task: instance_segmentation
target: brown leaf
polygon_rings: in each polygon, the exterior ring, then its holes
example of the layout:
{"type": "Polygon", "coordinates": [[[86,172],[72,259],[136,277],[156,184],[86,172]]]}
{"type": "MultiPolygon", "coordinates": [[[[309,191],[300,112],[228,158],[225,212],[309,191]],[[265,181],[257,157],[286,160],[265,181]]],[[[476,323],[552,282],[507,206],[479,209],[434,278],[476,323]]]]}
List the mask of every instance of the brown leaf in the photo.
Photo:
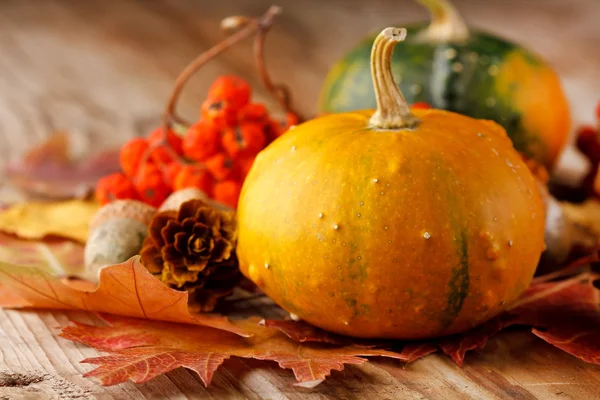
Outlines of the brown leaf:
{"type": "Polygon", "coordinates": [[[50,276],[58,277],[71,276],[77,276],[83,274],[83,247],[81,244],[57,238],[51,238],[44,240],[22,240],[0,232],[0,260],[16,266],[13,268],[26,269],[32,268],[44,272],[50,276]]]}
{"type": "Polygon", "coordinates": [[[600,327],[597,322],[594,326],[571,326],[565,325],[558,327],[551,328],[546,331],[535,329],[531,330],[534,334],[547,342],[564,351],[589,363],[600,364],[600,327]]]}
{"type": "Polygon", "coordinates": [[[599,275],[590,273],[584,273],[562,281],[533,283],[507,313],[517,317],[514,323],[551,328],[557,324],[570,323],[577,321],[591,322],[600,316],[600,292],[593,284],[599,275]]]}
{"type": "Polygon", "coordinates": [[[437,341],[437,344],[442,351],[453,359],[459,366],[463,365],[465,354],[471,350],[482,349],[486,344],[489,338],[513,323],[513,319],[509,318],[497,317],[460,335],[454,335],[442,338],[437,341]]]}
{"type": "Polygon", "coordinates": [[[340,345],[356,344],[357,339],[346,336],[334,334],[309,324],[303,321],[283,320],[265,320],[261,322],[264,326],[277,329],[293,340],[300,343],[309,342],[313,342],[340,345]]]}
{"type": "Polygon", "coordinates": [[[205,385],[209,384],[216,369],[230,356],[275,361],[283,368],[292,369],[300,387],[313,387],[320,383],[334,370],[342,371],[344,364],[361,364],[367,361],[364,356],[381,356],[403,360],[403,356],[393,352],[350,345],[333,347],[321,344],[296,343],[277,330],[258,325],[259,319],[253,318],[234,322],[239,329],[252,334],[246,338],[205,327],[109,316],[106,320],[111,326],[101,327],[78,324],[64,328],[61,336],[109,352],[109,355],[82,361],[100,366],[84,376],[97,377],[103,385],[112,385],[131,380],[136,383],[143,383],[161,374],[182,366],[196,371],[205,385]]]}
{"type": "MultiPolygon", "coordinates": [[[[102,269],[98,288],[91,290],[84,290],[55,277],[42,268],[19,266],[0,261],[0,279],[14,293],[27,302],[28,307],[54,309],[74,309],[116,314],[126,316],[204,325],[240,334],[245,334],[225,317],[214,314],[191,314],[188,309],[188,296],[187,292],[170,289],[147,271],[139,262],[139,257],[134,257],[128,261],[102,269]]],[[[14,303],[13,307],[23,306],[14,303]]]]}
{"type": "Polygon", "coordinates": [[[69,143],[68,136],[63,133],[56,133],[47,142],[32,150],[20,161],[8,164],[5,169],[5,177],[17,188],[32,198],[56,199],[85,198],[92,192],[97,182],[101,177],[119,170],[119,156],[118,151],[105,151],[77,160],[72,159],[69,153],[69,143]]]}
{"type": "Polygon", "coordinates": [[[0,230],[17,236],[24,239],[43,239],[49,236],[56,236],[74,240],[81,243],[85,243],[89,233],[89,223],[100,207],[96,202],[80,200],[71,200],[56,202],[30,202],[18,204],[0,212],[0,230]]]}

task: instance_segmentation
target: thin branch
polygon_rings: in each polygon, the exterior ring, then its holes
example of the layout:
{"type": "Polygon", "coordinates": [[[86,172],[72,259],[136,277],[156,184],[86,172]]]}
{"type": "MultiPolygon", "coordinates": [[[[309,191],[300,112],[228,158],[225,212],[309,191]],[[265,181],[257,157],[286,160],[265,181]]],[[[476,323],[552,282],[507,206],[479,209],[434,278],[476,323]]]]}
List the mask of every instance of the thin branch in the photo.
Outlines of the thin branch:
{"type": "Polygon", "coordinates": [[[251,36],[256,33],[268,28],[273,23],[274,17],[281,12],[281,8],[277,6],[271,6],[263,16],[257,19],[248,19],[248,22],[241,29],[213,47],[201,54],[188,65],[176,79],[173,90],[169,98],[163,114],[163,128],[166,133],[172,120],[176,119],[181,122],[181,119],[176,116],[176,106],[181,93],[186,84],[189,80],[202,66],[240,41],[251,36]]]}

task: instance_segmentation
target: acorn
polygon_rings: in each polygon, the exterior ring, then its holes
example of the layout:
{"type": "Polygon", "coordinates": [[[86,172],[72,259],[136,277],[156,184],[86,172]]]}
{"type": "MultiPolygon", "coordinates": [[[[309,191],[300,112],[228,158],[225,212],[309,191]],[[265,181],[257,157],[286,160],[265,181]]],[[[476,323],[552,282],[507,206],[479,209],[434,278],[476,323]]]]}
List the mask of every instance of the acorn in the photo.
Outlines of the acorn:
{"type": "Polygon", "coordinates": [[[84,258],[87,278],[92,281],[97,282],[102,268],[127,261],[130,258],[138,254],[148,233],[148,226],[157,209],[140,201],[132,200],[119,200],[103,206],[96,214],[90,223],[90,235],[85,247],[84,258]]]}

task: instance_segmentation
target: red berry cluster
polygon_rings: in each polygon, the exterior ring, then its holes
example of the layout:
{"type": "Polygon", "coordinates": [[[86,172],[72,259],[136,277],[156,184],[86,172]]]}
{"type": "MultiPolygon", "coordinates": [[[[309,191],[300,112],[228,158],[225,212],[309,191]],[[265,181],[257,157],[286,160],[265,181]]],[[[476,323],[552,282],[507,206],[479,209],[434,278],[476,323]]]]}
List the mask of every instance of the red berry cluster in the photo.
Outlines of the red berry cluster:
{"type": "Polygon", "coordinates": [[[123,145],[120,154],[122,172],[107,176],[100,180],[96,189],[96,195],[101,204],[120,199],[137,199],[157,207],[174,191],[192,187],[202,190],[217,201],[236,207],[242,184],[256,156],[263,148],[297,122],[297,117],[291,113],[284,124],[272,119],[263,103],[251,103],[251,87],[246,81],[235,76],[221,76],[211,85],[207,99],[202,103],[200,119],[190,127],[182,137],[171,130],[165,133],[162,128],[157,129],[146,138],[136,138],[123,145]]]}
{"type": "Polygon", "coordinates": [[[577,148],[587,157],[590,162],[592,167],[584,179],[581,186],[586,191],[588,195],[600,195],[600,177],[598,173],[600,162],[600,102],[596,108],[596,126],[586,125],[578,130],[576,141],[577,148]]]}

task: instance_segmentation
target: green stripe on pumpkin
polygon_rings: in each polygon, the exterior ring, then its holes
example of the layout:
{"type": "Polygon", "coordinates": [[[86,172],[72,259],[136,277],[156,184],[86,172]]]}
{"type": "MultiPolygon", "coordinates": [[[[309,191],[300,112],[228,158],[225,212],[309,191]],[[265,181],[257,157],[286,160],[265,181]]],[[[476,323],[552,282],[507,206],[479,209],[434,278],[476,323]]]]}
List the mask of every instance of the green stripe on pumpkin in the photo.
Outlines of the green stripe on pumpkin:
{"type": "Polygon", "coordinates": [[[470,280],[469,275],[468,248],[466,232],[462,231],[456,239],[457,245],[457,254],[459,258],[459,263],[452,269],[450,282],[448,286],[447,305],[444,310],[442,316],[442,324],[445,329],[451,325],[460,312],[464,302],[469,293],[470,280]]]}

